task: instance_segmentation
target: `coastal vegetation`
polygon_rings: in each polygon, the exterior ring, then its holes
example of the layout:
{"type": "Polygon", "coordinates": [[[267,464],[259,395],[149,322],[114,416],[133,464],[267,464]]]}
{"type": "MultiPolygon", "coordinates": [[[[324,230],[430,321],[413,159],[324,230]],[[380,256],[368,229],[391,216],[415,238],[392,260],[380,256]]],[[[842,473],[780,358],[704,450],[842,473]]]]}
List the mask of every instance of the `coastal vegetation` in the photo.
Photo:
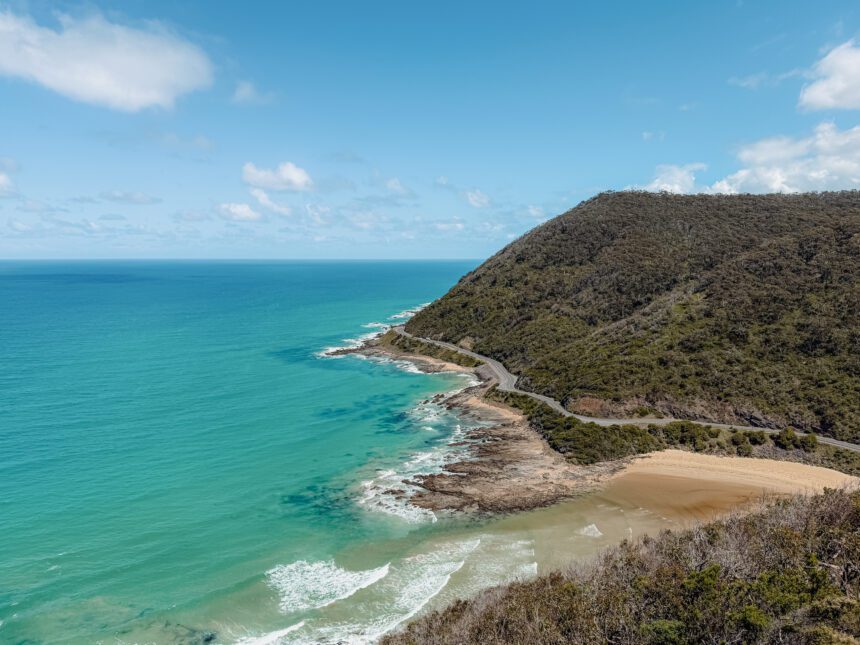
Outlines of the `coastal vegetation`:
{"type": "Polygon", "coordinates": [[[679,195],[623,192],[601,194],[524,235],[461,279],[449,293],[410,319],[406,329],[415,335],[468,345],[476,352],[496,358],[519,377],[519,386],[560,399],[568,409],[594,416],[635,416],[644,410],[676,417],[782,428],[792,427],[855,442],[860,441],[860,257],[860,191],[793,195],[679,195]]]}
{"type": "Polygon", "coordinates": [[[860,453],[820,443],[814,434],[799,435],[789,427],[775,434],[758,431],[723,429],[684,420],[674,421],[662,425],[652,424],[644,425],[624,424],[603,426],[560,415],[545,404],[523,394],[504,392],[492,388],[486,394],[487,398],[520,410],[528,419],[531,427],[541,434],[550,446],[576,463],[585,465],[614,460],[669,448],[679,448],[702,453],[730,456],[753,457],[794,461],[830,468],[860,477],[860,453]]]}
{"type": "Polygon", "coordinates": [[[412,622],[403,631],[384,637],[383,645],[540,643],[684,645],[700,643],[790,643],[794,644],[857,643],[860,632],[860,493],[830,490],[821,495],[779,501],[752,514],[735,516],[682,532],[666,532],[615,547],[601,555],[595,562],[508,586],[491,589],[412,622]]]}
{"type": "Polygon", "coordinates": [[[428,356],[445,362],[452,363],[466,367],[476,367],[480,365],[481,361],[456,351],[441,347],[399,334],[390,330],[375,341],[375,345],[400,353],[412,355],[428,356]]]}
{"type": "MultiPolygon", "coordinates": [[[[485,397],[520,411],[550,446],[575,465],[593,465],[671,448],[715,455],[790,460],[860,475],[860,454],[819,442],[818,434],[860,443],[860,192],[795,195],[686,196],[625,192],[602,194],[523,236],[462,279],[448,294],[413,317],[405,327],[412,335],[453,343],[498,360],[519,377],[517,386],[555,398],[573,412],[596,417],[674,417],[669,423],[622,423],[604,426],[565,416],[533,397],[489,387],[485,397]],[[757,430],[716,427],[702,420],[766,428],[757,430]]],[[[614,643],[680,645],[699,643],[860,643],[860,491],[826,490],[823,495],[785,499],[686,531],[626,541],[587,564],[486,591],[425,616],[383,639],[385,645],[488,643],[614,643]]],[[[435,355],[447,349],[400,336],[387,342],[405,344],[400,350],[435,355]]]]}

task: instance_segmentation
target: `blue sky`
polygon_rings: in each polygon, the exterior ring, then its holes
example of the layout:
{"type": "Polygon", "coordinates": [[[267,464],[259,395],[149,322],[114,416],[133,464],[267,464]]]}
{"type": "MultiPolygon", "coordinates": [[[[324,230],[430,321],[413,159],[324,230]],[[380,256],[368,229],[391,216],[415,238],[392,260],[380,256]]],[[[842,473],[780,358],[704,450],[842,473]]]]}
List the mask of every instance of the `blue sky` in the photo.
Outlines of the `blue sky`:
{"type": "Polygon", "coordinates": [[[596,3],[223,2],[73,2],[0,2],[0,258],[483,258],[534,226],[603,190],[635,187],[682,192],[770,192],[860,187],[860,11],[856,2],[608,2],[596,3]]]}

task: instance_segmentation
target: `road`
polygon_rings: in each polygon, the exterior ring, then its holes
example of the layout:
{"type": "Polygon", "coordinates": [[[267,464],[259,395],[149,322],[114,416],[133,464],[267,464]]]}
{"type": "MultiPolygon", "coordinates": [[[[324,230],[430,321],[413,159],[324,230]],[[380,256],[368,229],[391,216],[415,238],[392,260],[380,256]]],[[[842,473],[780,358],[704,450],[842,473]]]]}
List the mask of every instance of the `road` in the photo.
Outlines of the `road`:
{"type": "MultiPolygon", "coordinates": [[[[488,366],[497,382],[497,389],[524,395],[544,403],[563,416],[576,418],[582,421],[604,426],[620,424],[645,425],[665,425],[677,420],[671,417],[655,418],[597,418],[574,414],[565,408],[560,402],[545,395],[520,389],[516,385],[518,377],[508,371],[502,363],[490,357],[481,355],[451,343],[415,336],[406,331],[402,325],[391,328],[401,336],[457,352],[481,361],[488,366]]],[[[769,428],[697,421],[697,423],[705,424],[716,428],[761,431],[771,434],[776,434],[780,431],[769,428]]],[[[860,453],[860,445],[818,435],[817,439],[821,443],[860,453]]],[[[798,431],[799,436],[805,434],[798,431]]]]}

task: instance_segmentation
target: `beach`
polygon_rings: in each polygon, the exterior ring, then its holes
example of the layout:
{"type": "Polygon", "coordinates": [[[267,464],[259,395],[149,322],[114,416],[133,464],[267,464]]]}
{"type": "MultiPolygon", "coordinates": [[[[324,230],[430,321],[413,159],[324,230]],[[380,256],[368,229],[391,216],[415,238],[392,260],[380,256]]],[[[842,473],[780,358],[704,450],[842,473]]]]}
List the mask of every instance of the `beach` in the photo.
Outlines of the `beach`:
{"type": "Polygon", "coordinates": [[[830,469],[788,461],[703,454],[674,449],[585,466],[576,464],[549,447],[518,410],[483,397],[496,382],[486,366],[468,367],[380,344],[377,336],[351,351],[413,363],[418,369],[430,373],[445,371],[474,374],[481,382],[447,397],[440,396],[436,399],[450,409],[480,420],[482,426],[468,431],[464,442],[468,449],[465,457],[445,464],[440,472],[416,476],[407,482],[420,489],[409,498],[412,505],[432,511],[508,513],[546,507],[567,499],[593,493],[617,503],[631,504],[680,519],[704,521],[762,499],[795,494],[809,494],[858,484],[858,479],[830,469]]]}

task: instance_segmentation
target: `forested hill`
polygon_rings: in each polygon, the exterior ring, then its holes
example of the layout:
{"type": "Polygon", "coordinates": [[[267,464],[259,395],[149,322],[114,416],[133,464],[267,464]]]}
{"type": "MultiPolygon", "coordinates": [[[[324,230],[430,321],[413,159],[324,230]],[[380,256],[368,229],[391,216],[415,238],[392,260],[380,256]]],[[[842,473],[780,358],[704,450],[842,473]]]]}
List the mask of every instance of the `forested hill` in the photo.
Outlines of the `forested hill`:
{"type": "Polygon", "coordinates": [[[597,416],[661,412],[677,417],[776,426],[790,425],[854,441],[860,440],[860,191],[793,195],[685,196],[639,192],[603,193],[539,227],[515,241],[460,280],[450,292],[414,317],[406,327],[413,334],[457,343],[500,360],[520,378],[521,386],[561,399],[572,410],[597,416]]]}

